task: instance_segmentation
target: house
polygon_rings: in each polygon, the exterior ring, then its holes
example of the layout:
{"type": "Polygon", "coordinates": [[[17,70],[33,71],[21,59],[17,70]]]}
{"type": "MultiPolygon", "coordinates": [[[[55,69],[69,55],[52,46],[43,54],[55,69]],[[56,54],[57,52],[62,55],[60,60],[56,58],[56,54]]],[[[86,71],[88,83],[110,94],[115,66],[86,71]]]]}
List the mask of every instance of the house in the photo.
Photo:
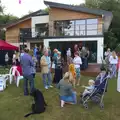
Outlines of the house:
{"type": "Polygon", "coordinates": [[[91,54],[89,62],[96,63],[101,63],[101,58],[103,58],[104,46],[104,33],[108,30],[112,20],[113,16],[111,12],[103,10],[93,9],[79,6],[75,6],[64,4],[52,2],[44,1],[44,3],[49,9],[49,13],[46,12],[42,10],[37,11],[22,18],[13,23],[9,24],[6,29],[6,41],[17,46],[23,45],[27,45],[28,48],[33,48],[35,44],[42,45],[46,47],[50,46],[52,48],[50,49],[56,48],[60,49],[63,53],[64,54],[66,54],[66,49],[70,48],[69,47],[73,48],[76,43],[80,46],[85,46],[89,49],[91,54]]]}

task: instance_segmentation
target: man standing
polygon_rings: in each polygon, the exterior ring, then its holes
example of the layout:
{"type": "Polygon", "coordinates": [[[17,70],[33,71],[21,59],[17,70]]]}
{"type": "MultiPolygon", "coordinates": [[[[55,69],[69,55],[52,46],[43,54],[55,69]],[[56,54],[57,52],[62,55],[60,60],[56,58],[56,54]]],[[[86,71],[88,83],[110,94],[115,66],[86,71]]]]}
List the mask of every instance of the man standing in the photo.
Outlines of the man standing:
{"type": "Polygon", "coordinates": [[[20,58],[21,65],[24,79],[24,95],[28,96],[27,95],[29,94],[28,89],[28,82],[29,80],[30,88],[30,92],[31,94],[34,89],[34,81],[32,73],[32,70],[34,66],[32,58],[28,53],[30,51],[26,49],[25,48],[24,53],[20,58]]]}
{"type": "Polygon", "coordinates": [[[9,58],[8,53],[8,51],[5,55],[5,62],[7,68],[8,66],[9,58]]]}
{"type": "Polygon", "coordinates": [[[45,89],[49,89],[47,88],[52,87],[51,84],[51,79],[52,81],[51,74],[51,61],[49,56],[48,55],[48,51],[44,51],[44,54],[41,58],[41,71],[44,85],[45,89]],[[45,80],[48,79],[48,82],[45,80]]]}
{"type": "Polygon", "coordinates": [[[71,53],[71,49],[70,47],[67,51],[66,56],[67,54],[67,63],[69,66],[72,62],[71,53]]]}

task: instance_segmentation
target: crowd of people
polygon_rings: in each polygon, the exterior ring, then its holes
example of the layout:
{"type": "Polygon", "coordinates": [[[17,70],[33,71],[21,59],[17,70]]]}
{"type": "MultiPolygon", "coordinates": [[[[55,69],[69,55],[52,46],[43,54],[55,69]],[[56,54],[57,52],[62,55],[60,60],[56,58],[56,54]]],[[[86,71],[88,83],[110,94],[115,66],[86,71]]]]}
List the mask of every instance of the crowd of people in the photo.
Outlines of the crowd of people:
{"type": "Polygon", "coordinates": [[[105,61],[107,66],[107,70],[108,68],[111,72],[111,77],[116,77],[117,73],[118,57],[115,51],[113,51],[111,52],[110,48],[108,48],[104,55],[105,55],[105,61]]]}
{"type": "MultiPolygon", "coordinates": [[[[74,53],[74,57],[72,60],[71,53],[71,49],[69,48],[66,53],[67,57],[68,72],[67,70],[63,76],[63,71],[64,61],[62,57],[61,58],[61,53],[58,49],[54,49],[53,52],[53,56],[52,58],[52,53],[50,49],[50,47],[46,48],[43,49],[41,53],[41,47],[39,48],[38,49],[36,45],[34,49],[32,52],[30,51],[26,48],[19,53],[20,52],[15,52],[13,55],[13,66],[15,66],[18,68],[17,69],[24,78],[24,95],[26,96],[33,93],[31,92],[33,92],[35,88],[35,83],[34,85],[36,72],[37,64],[41,69],[41,71],[44,88],[47,89],[52,88],[52,82],[59,90],[59,94],[61,103],[61,107],[63,107],[65,103],[76,104],[77,102],[77,100],[75,88],[80,85],[80,80],[81,74],[80,75],[81,68],[82,63],[83,65],[83,61],[81,56],[85,56],[86,55],[86,51],[85,47],[82,48],[80,54],[77,49],[74,53]],[[54,69],[54,76],[52,79],[52,69],[54,69]],[[30,89],[30,94],[29,92],[28,87],[28,83],[29,81],[30,89]]],[[[105,60],[108,67],[109,68],[111,77],[116,77],[117,70],[118,58],[114,50],[112,53],[109,48],[105,53],[105,60]]],[[[104,67],[105,68],[101,68],[101,72],[97,77],[95,81],[93,80],[89,80],[88,85],[89,86],[81,86],[86,89],[85,90],[82,95],[84,96],[85,95],[88,93],[92,92],[96,83],[98,83],[100,84],[103,77],[105,76],[106,72],[106,68],[104,67]]],[[[8,60],[6,56],[6,61],[8,60]]]]}

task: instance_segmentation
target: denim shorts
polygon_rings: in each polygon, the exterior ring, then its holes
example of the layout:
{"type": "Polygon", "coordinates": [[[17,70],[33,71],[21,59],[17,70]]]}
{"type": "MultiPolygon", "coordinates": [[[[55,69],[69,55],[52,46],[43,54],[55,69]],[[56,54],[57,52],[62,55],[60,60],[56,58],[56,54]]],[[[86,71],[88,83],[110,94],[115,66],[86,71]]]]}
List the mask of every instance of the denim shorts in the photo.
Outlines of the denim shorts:
{"type": "Polygon", "coordinates": [[[70,96],[60,96],[60,100],[62,100],[66,102],[71,102],[75,104],[77,103],[77,101],[76,92],[72,92],[72,95],[70,96]]]}
{"type": "Polygon", "coordinates": [[[76,68],[76,78],[79,78],[80,76],[80,68],[76,68]]]}

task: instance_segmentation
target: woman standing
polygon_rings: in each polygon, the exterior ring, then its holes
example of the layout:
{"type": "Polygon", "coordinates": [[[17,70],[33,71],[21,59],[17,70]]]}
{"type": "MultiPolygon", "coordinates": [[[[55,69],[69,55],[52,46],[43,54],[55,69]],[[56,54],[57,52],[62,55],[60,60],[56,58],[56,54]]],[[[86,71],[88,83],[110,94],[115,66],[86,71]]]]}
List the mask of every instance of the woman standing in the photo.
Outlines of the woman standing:
{"type": "Polygon", "coordinates": [[[111,77],[116,77],[117,66],[118,62],[118,58],[115,51],[113,51],[112,54],[109,59],[111,71],[111,77]]]}
{"type": "Polygon", "coordinates": [[[77,85],[78,87],[80,83],[80,66],[82,63],[81,57],[79,57],[79,53],[77,52],[75,52],[74,55],[75,56],[73,62],[75,66],[76,71],[76,75],[77,85]]]}
{"type": "Polygon", "coordinates": [[[110,65],[109,60],[110,57],[112,53],[111,52],[110,48],[108,48],[104,55],[105,55],[105,61],[107,65],[108,69],[110,65]]]}
{"type": "Polygon", "coordinates": [[[63,77],[62,68],[62,63],[61,52],[57,52],[58,55],[57,56],[55,60],[54,59],[55,67],[55,73],[53,83],[58,84],[56,83],[60,83],[59,82],[62,78],[63,77]]]}
{"type": "Polygon", "coordinates": [[[37,50],[36,54],[38,67],[40,68],[40,57],[41,59],[40,53],[41,55],[39,48],[37,48],[37,50]]]}

